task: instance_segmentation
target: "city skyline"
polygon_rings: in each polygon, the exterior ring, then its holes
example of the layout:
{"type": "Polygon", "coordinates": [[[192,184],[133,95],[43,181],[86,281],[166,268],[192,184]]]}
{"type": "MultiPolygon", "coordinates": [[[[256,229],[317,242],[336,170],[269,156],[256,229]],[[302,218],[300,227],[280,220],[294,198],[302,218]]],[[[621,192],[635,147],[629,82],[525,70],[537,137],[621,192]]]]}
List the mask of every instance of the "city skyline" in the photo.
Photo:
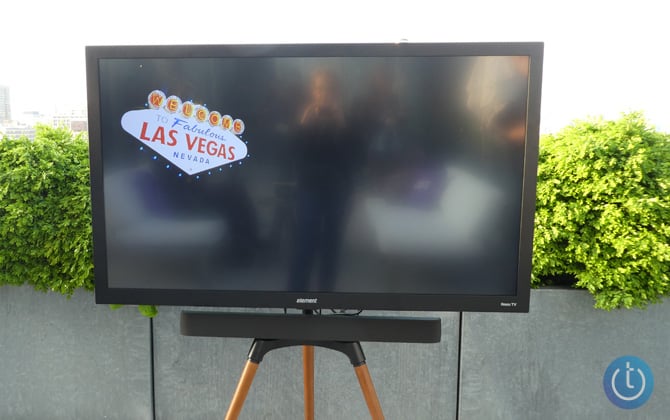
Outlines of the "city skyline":
{"type": "Polygon", "coordinates": [[[487,0],[437,6],[432,2],[421,0],[413,2],[338,2],[336,8],[319,8],[306,1],[288,0],[275,5],[259,1],[222,5],[220,18],[201,10],[179,15],[180,2],[135,2],[124,0],[105,5],[88,5],[66,0],[58,3],[42,2],[39,14],[33,10],[34,5],[15,2],[1,7],[10,16],[30,16],[31,27],[39,27],[45,37],[25,36],[25,20],[9,19],[0,29],[0,50],[8,65],[0,66],[0,85],[10,86],[13,116],[26,111],[52,112],[86,107],[85,45],[282,43],[327,42],[395,42],[405,39],[412,42],[537,41],[545,42],[541,131],[554,132],[575,120],[595,116],[615,119],[623,112],[642,111],[650,122],[661,130],[670,131],[670,116],[664,101],[670,94],[670,84],[667,80],[668,61],[659,53],[665,49],[664,15],[661,3],[641,0],[632,8],[603,1],[581,2],[570,0],[557,4],[542,4],[528,0],[512,0],[503,4],[487,0]],[[64,15],[63,10],[79,12],[64,15]]]}

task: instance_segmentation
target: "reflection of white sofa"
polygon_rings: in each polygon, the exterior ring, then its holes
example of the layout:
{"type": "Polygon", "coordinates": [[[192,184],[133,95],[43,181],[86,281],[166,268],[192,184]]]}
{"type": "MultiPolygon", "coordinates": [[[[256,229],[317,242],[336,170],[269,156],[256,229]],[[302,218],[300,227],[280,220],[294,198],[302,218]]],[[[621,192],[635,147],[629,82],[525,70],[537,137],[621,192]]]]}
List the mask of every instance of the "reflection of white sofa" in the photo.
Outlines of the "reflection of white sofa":
{"type": "Polygon", "coordinates": [[[446,172],[445,186],[437,206],[428,209],[390,203],[381,198],[369,198],[365,201],[364,206],[375,235],[378,249],[384,254],[413,257],[424,256],[462,256],[475,255],[483,246],[491,229],[496,229],[497,216],[503,196],[502,191],[483,179],[460,168],[449,167],[446,172]]]}
{"type": "Polygon", "coordinates": [[[136,184],[138,173],[122,172],[105,177],[105,197],[106,232],[108,244],[119,249],[123,247],[127,253],[136,250],[162,252],[170,250],[192,253],[203,252],[220,244],[226,235],[227,227],[224,219],[205,215],[186,215],[155,214],[151,212],[147,198],[136,184]]]}

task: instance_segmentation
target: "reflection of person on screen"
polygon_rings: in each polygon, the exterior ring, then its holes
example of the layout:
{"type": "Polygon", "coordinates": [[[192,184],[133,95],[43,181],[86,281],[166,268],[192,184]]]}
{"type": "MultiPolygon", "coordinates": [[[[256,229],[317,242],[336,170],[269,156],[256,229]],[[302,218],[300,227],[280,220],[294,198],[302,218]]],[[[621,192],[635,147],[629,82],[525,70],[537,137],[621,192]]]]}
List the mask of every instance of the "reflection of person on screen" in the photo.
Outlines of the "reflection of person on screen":
{"type": "Polygon", "coordinates": [[[477,58],[472,68],[469,81],[466,86],[466,101],[468,109],[479,123],[479,127],[485,134],[489,138],[500,140],[508,144],[523,144],[525,137],[525,112],[528,89],[529,61],[528,56],[515,56],[503,57],[485,57],[477,58]]]}
{"type": "Polygon", "coordinates": [[[526,56],[501,56],[499,57],[480,57],[475,59],[470,72],[465,94],[467,109],[476,125],[476,129],[472,133],[473,139],[478,138],[480,142],[473,142],[477,166],[475,167],[478,174],[486,176],[482,180],[492,187],[505,192],[486,220],[497,220],[498,229],[489,229],[486,243],[490,250],[487,255],[499,261],[511,261],[516,251],[506,245],[512,242],[518,235],[518,217],[520,209],[525,153],[526,125],[530,58],[526,56]]]}
{"type": "Polygon", "coordinates": [[[330,290],[337,273],[340,249],[353,182],[351,171],[350,148],[345,131],[345,116],[342,99],[339,94],[338,81],[330,72],[318,70],[313,73],[310,81],[308,101],[301,112],[295,137],[296,186],[295,209],[295,223],[290,270],[291,288],[296,291],[319,290],[330,290]],[[316,265],[317,284],[309,284],[316,265]]]}

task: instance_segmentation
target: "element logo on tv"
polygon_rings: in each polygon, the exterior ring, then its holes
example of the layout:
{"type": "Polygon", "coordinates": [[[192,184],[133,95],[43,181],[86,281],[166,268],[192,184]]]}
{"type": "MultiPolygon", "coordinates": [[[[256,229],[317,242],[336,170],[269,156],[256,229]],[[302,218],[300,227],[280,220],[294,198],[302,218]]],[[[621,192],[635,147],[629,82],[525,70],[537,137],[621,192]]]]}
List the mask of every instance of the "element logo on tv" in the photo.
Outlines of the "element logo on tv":
{"type": "Polygon", "coordinates": [[[605,393],[610,401],[621,409],[636,409],[643,405],[650,397],[653,391],[654,383],[653,376],[650,367],[640,358],[633,356],[624,356],[617,359],[610,364],[605,373],[603,381],[605,393]]]}
{"type": "Polygon", "coordinates": [[[148,96],[147,109],[129,111],[124,114],[121,120],[122,128],[143,144],[156,152],[189,175],[199,173],[220,166],[240,161],[248,156],[247,145],[240,138],[246,127],[243,120],[224,115],[217,111],[210,111],[203,105],[199,105],[189,101],[182,102],[181,98],[173,95],[168,97],[161,90],[154,90],[148,96]]]}
{"type": "Polygon", "coordinates": [[[296,301],[297,304],[316,304],[318,301],[318,299],[316,298],[298,298],[296,301]]]}

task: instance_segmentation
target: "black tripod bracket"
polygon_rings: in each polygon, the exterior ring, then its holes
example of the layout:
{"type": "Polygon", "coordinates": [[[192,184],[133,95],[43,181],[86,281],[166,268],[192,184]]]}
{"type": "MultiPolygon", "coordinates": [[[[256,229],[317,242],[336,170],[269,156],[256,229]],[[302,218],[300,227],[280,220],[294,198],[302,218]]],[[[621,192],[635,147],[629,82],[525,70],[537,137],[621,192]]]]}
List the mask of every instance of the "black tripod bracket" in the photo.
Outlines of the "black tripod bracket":
{"type": "Polygon", "coordinates": [[[363,366],[366,362],[360,342],[317,341],[302,340],[260,339],[256,338],[252,344],[248,356],[248,360],[259,365],[267,353],[276,349],[294,346],[314,346],[326,348],[340,352],[346,355],[354,367],[363,366]]]}

